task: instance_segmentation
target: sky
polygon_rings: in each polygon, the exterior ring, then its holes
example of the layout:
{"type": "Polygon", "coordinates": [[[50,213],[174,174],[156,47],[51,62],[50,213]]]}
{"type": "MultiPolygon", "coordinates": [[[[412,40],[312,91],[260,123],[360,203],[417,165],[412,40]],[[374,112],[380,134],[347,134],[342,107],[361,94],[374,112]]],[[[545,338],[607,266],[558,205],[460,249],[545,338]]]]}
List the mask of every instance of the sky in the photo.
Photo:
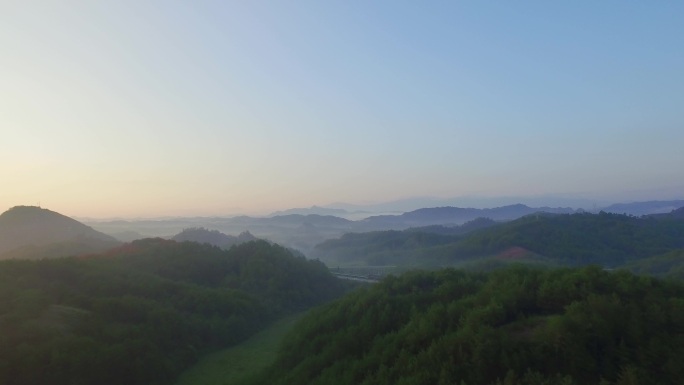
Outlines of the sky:
{"type": "Polygon", "coordinates": [[[441,197],[560,196],[621,202],[656,199],[684,199],[684,1],[357,1],[173,1],[24,1],[0,0],[0,211],[18,205],[38,205],[66,215],[97,218],[249,214],[338,202],[356,203],[381,202],[420,196],[441,197]]]}

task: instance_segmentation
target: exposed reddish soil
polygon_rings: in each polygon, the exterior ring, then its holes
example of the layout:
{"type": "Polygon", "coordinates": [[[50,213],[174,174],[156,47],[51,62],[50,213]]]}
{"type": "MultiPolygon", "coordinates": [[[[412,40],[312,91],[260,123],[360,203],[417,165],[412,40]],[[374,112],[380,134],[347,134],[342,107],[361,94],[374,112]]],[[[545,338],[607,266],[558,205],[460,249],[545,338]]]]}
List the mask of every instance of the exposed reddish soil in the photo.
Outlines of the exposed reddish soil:
{"type": "Polygon", "coordinates": [[[497,258],[502,259],[522,259],[534,253],[524,248],[517,246],[513,246],[503,251],[497,255],[497,258]]]}

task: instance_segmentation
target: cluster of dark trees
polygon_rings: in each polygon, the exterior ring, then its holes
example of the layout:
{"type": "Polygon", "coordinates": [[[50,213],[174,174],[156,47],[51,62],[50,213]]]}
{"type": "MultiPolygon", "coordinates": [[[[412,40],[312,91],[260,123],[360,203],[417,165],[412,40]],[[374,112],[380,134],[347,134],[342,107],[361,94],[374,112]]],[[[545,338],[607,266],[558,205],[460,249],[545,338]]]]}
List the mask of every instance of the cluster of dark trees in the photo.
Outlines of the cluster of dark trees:
{"type": "Polygon", "coordinates": [[[15,260],[0,262],[0,384],[169,384],[200,355],[208,351],[240,342],[283,314],[311,307],[341,295],[346,287],[343,282],[333,277],[322,263],[304,259],[279,246],[260,241],[246,243],[226,251],[214,246],[147,238],[103,254],[78,258],[64,258],[35,261],[15,260]]]}
{"type": "Polygon", "coordinates": [[[249,231],[245,231],[236,236],[225,234],[217,230],[211,230],[201,227],[196,227],[194,228],[187,228],[172,237],[172,240],[180,242],[187,241],[201,243],[206,243],[223,248],[229,248],[234,245],[257,240],[249,231]]]}
{"type": "Polygon", "coordinates": [[[512,247],[521,248],[527,251],[529,256],[558,265],[576,266],[590,264],[597,264],[608,267],[615,267],[634,260],[645,258],[684,248],[684,219],[673,217],[636,217],[602,212],[598,214],[583,213],[568,215],[539,214],[531,215],[509,222],[496,225],[486,224],[467,233],[448,233],[447,229],[440,227],[421,228],[404,231],[386,231],[358,234],[347,234],[340,238],[326,241],[316,246],[312,254],[332,266],[351,264],[384,265],[408,265],[422,267],[454,266],[466,262],[497,256],[512,247]]]}
{"type": "Polygon", "coordinates": [[[489,273],[470,273],[449,269],[432,272],[410,272],[398,277],[390,276],[377,285],[357,291],[311,312],[286,337],[277,361],[255,384],[358,384],[557,385],[657,385],[680,384],[684,374],[684,283],[630,274],[625,271],[609,272],[596,267],[548,270],[515,266],[489,273]]]}

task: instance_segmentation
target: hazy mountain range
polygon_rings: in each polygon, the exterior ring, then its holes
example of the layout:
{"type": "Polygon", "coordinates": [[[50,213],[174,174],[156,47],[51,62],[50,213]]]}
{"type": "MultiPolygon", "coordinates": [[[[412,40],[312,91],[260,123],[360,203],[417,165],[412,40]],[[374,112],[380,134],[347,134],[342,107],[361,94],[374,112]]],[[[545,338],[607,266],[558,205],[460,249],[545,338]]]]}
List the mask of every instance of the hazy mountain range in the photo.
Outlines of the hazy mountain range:
{"type": "MultiPolygon", "coordinates": [[[[39,258],[45,256],[61,256],[103,251],[120,243],[148,237],[159,237],[183,240],[193,232],[188,229],[195,229],[195,234],[186,240],[212,243],[225,248],[242,238],[257,237],[308,253],[317,245],[329,239],[337,238],[346,233],[357,233],[388,230],[404,230],[417,227],[436,226],[457,226],[479,218],[486,218],[498,222],[510,221],[534,213],[570,214],[584,211],[566,207],[530,207],[521,203],[493,208],[429,207],[397,214],[371,215],[359,220],[345,219],[342,215],[359,214],[359,210],[351,212],[341,208],[327,208],[315,206],[307,209],[286,210],[267,217],[238,216],[234,217],[199,217],[140,220],[91,221],[84,224],[55,212],[37,207],[19,206],[11,209],[0,216],[0,258],[39,258]],[[225,234],[243,234],[236,237],[225,234]],[[327,215],[334,212],[340,215],[327,215]]],[[[669,201],[654,201],[617,204],[605,207],[602,211],[639,216],[646,214],[667,213],[684,205],[684,200],[669,201]]]]}
{"type": "MultiPolygon", "coordinates": [[[[120,241],[111,236],[98,231],[76,220],[50,210],[31,206],[17,206],[0,215],[0,259],[39,259],[98,253],[120,245],[120,241]]],[[[200,227],[185,228],[170,239],[180,242],[189,241],[200,243],[205,243],[227,249],[232,246],[259,239],[247,231],[241,233],[237,236],[230,235],[200,227]]],[[[138,234],[132,230],[129,234],[138,234]]]]}
{"type": "Polygon", "coordinates": [[[628,203],[618,203],[602,208],[601,211],[620,214],[624,214],[638,216],[656,214],[665,214],[684,206],[684,200],[672,200],[670,201],[652,201],[628,203]]]}
{"type": "Polygon", "coordinates": [[[551,197],[530,199],[522,198],[488,198],[470,197],[452,198],[448,199],[425,197],[417,197],[388,202],[362,205],[357,204],[337,203],[321,206],[316,205],[306,208],[296,208],[273,212],[266,217],[270,217],[293,214],[304,215],[330,215],[352,220],[364,219],[372,216],[387,215],[398,215],[426,208],[449,207],[467,209],[475,209],[494,210],[491,208],[512,207],[523,205],[531,207],[537,207],[541,211],[562,209],[567,210],[595,212],[601,211],[639,216],[660,213],[668,213],[674,209],[684,206],[684,200],[666,200],[620,203],[611,203],[577,198],[565,198],[551,197]]]}
{"type": "Polygon", "coordinates": [[[273,212],[267,216],[270,217],[289,215],[323,215],[336,216],[345,218],[351,214],[369,215],[369,211],[361,211],[351,212],[341,208],[329,208],[317,206],[314,205],[308,208],[296,208],[273,212]]]}
{"type": "Polygon", "coordinates": [[[367,218],[360,222],[378,228],[389,227],[393,229],[399,229],[408,227],[438,225],[459,225],[472,220],[483,217],[498,221],[506,221],[513,220],[532,213],[541,212],[561,214],[568,214],[575,213],[576,210],[569,208],[555,208],[547,207],[533,208],[520,204],[512,205],[488,209],[465,208],[453,207],[445,207],[425,208],[416,210],[398,215],[387,215],[375,216],[367,218]]]}
{"type": "MultiPolygon", "coordinates": [[[[86,221],[87,224],[100,231],[117,237],[123,241],[152,236],[169,238],[185,229],[200,227],[229,234],[237,234],[248,231],[257,237],[269,240],[307,253],[316,245],[328,239],[336,238],[346,233],[385,230],[402,230],[410,228],[437,225],[456,226],[478,218],[484,217],[499,221],[510,221],[536,212],[561,213],[569,214],[584,211],[567,207],[532,207],[522,204],[516,204],[491,208],[466,208],[450,206],[425,208],[394,214],[364,214],[360,219],[350,219],[360,215],[363,207],[321,207],[317,206],[281,211],[266,217],[238,216],[232,217],[202,217],[137,220],[95,221],[86,221]]],[[[684,200],[672,201],[638,202],[609,206],[602,209],[607,212],[635,215],[670,212],[674,208],[684,206],[684,200]]],[[[390,208],[388,207],[375,207],[375,209],[390,208]]]]}
{"type": "MultiPolygon", "coordinates": [[[[428,197],[413,197],[394,201],[362,204],[335,203],[321,206],[325,209],[342,209],[349,213],[371,213],[368,215],[389,214],[399,214],[423,208],[436,207],[491,208],[521,204],[532,207],[570,207],[591,212],[623,210],[628,214],[639,215],[671,211],[673,206],[680,207],[684,204],[684,200],[663,200],[626,202],[618,203],[611,201],[575,197],[553,196],[527,197],[484,197],[473,196],[469,197],[444,198],[428,197]]],[[[320,212],[300,212],[301,214],[320,212]]]]}
{"type": "MultiPolygon", "coordinates": [[[[602,212],[598,214],[582,213],[568,215],[545,213],[529,215],[512,221],[498,222],[480,219],[461,226],[444,227],[437,226],[419,227],[403,231],[390,230],[361,233],[349,233],[339,238],[328,240],[316,246],[309,255],[325,262],[330,266],[354,266],[453,267],[488,261],[495,263],[515,261],[540,263],[556,265],[577,265],[594,264],[615,268],[627,263],[681,250],[684,246],[684,207],[669,213],[638,217],[602,212]]],[[[668,263],[674,262],[674,258],[667,258],[668,263]]]]}

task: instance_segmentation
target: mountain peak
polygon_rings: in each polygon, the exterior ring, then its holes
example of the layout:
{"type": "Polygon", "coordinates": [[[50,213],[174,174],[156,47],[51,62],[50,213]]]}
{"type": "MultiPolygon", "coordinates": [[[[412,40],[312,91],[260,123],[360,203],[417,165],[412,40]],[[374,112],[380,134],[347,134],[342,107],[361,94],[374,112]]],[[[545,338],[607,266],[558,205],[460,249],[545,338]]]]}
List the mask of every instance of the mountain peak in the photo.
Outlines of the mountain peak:
{"type": "Polygon", "coordinates": [[[47,209],[44,209],[38,206],[32,206],[18,205],[20,206],[15,206],[9,209],[5,212],[0,215],[0,217],[13,216],[37,215],[54,214],[62,215],[47,209]]]}
{"type": "Polygon", "coordinates": [[[40,248],[47,245],[59,243],[64,244],[68,243],[72,245],[86,245],[89,252],[93,247],[105,249],[119,243],[114,238],[99,232],[71,218],[50,210],[35,206],[15,206],[0,215],[0,253],[4,253],[12,250],[24,248],[40,248]]]}

